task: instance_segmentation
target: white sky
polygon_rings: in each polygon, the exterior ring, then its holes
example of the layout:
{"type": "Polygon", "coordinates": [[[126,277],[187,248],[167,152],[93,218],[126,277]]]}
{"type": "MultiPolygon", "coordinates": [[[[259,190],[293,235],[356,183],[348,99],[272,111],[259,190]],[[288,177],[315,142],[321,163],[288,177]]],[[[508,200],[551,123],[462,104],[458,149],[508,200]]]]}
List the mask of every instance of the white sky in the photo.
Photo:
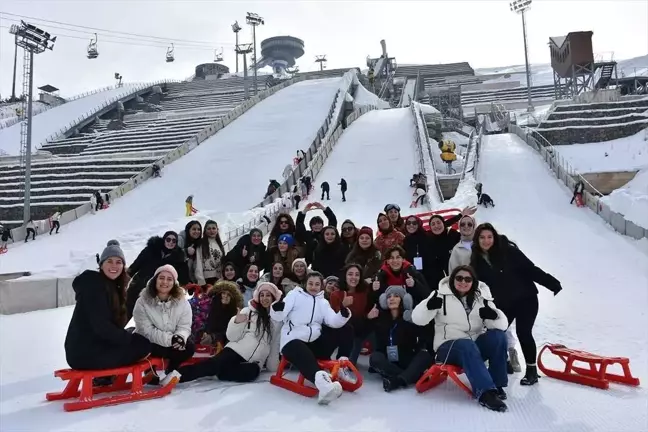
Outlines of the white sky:
{"type": "MultiPolygon", "coordinates": [[[[257,43],[270,36],[289,35],[305,40],[306,53],[298,62],[301,71],[316,70],[315,54],[327,54],[329,68],[364,66],[367,55],[375,57],[380,54],[379,40],[386,39],[389,56],[395,56],[399,63],[439,63],[467,61],[475,68],[524,64],[520,17],[509,10],[509,1],[494,0],[412,1],[256,1],[163,1],[108,0],[28,1],[2,0],[0,11],[99,28],[171,38],[214,42],[214,48],[223,47],[225,64],[234,72],[235,58],[233,51],[234,37],[230,26],[236,19],[245,28],[240,32],[241,42],[251,39],[251,30],[245,23],[245,12],[256,12],[265,19],[267,25],[257,28],[257,43]]],[[[54,49],[36,57],[34,85],[40,86],[48,83],[60,88],[63,96],[75,94],[114,83],[113,74],[119,71],[127,82],[174,78],[183,79],[193,74],[195,65],[213,60],[213,51],[176,47],[176,62],[165,63],[165,47],[146,47],[102,42],[99,36],[99,58],[89,61],[85,56],[87,41],[60,37],[54,49]]],[[[548,37],[564,35],[570,31],[593,30],[594,53],[614,53],[615,59],[625,59],[648,54],[648,0],[535,0],[527,19],[531,63],[549,63],[548,37]]],[[[11,94],[13,59],[13,38],[5,27],[11,24],[5,17],[0,22],[0,82],[0,95],[5,98],[11,94]]],[[[37,25],[53,34],[75,35],[89,39],[89,35],[50,28],[44,24],[37,25]]]]}

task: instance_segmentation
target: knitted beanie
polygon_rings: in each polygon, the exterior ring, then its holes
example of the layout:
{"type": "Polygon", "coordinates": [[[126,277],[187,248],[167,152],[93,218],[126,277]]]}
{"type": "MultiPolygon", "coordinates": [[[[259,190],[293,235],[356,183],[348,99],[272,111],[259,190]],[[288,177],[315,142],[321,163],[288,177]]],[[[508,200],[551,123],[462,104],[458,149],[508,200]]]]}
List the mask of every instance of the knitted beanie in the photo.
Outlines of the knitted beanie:
{"type": "Polygon", "coordinates": [[[259,299],[261,291],[269,291],[273,298],[273,302],[279,301],[282,297],[282,293],[274,283],[268,282],[260,282],[254,291],[253,296],[253,300],[259,304],[259,299]]]}
{"type": "Polygon", "coordinates": [[[339,288],[339,278],[336,276],[328,276],[325,280],[325,285],[331,282],[331,283],[335,283],[339,288]]]}
{"type": "Polygon", "coordinates": [[[358,236],[363,235],[361,234],[366,234],[370,236],[373,240],[373,231],[370,227],[366,226],[363,226],[358,232],[358,236]]]}
{"type": "Polygon", "coordinates": [[[388,308],[387,300],[389,296],[393,294],[397,295],[401,298],[401,302],[404,310],[403,319],[407,321],[411,321],[411,316],[413,308],[413,300],[411,295],[401,286],[392,285],[388,287],[384,293],[380,295],[379,300],[379,304],[382,309],[387,310],[388,308]]]}
{"type": "Polygon", "coordinates": [[[116,240],[111,240],[107,242],[107,245],[103,251],[100,256],[99,263],[99,267],[108,259],[112,257],[116,257],[121,259],[125,264],[125,257],[123,252],[118,241],[116,240]]]}
{"type": "Polygon", "coordinates": [[[308,268],[308,265],[305,259],[306,258],[296,258],[292,263],[291,267],[291,271],[295,272],[294,271],[295,265],[297,263],[303,263],[306,268],[308,268]]]}
{"type": "Polygon", "coordinates": [[[289,247],[294,245],[294,239],[292,235],[288,234],[281,234],[278,238],[277,242],[281,242],[283,241],[287,243],[289,247]]]}
{"type": "Polygon", "coordinates": [[[152,279],[156,279],[158,275],[162,272],[167,272],[171,274],[173,276],[174,282],[177,282],[178,278],[178,274],[176,270],[172,265],[168,264],[162,266],[157,268],[152,278],[152,279]]]}

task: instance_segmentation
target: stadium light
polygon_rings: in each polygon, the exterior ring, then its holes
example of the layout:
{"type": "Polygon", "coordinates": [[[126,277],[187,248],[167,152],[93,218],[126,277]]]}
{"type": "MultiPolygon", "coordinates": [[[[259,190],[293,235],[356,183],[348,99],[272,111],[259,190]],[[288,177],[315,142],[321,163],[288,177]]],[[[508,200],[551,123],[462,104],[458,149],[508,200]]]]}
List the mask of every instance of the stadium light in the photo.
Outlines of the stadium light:
{"type": "Polygon", "coordinates": [[[20,165],[24,170],[24,202],[23,219],[26,224],[31,218],[30,200],[31,190],[31,162],[33,106],[32,102],[33,94],[33,64],[34,54],[40,54],[47,50],[52,50],[57,36],[51,37],[51,34],[35,26],[21,21],[20,25],[14,24],[10,26],[9,32],[15,36],[15,44],[24,49],[25,59],[23,66],[23,94],[21,131],[20,165]]]}
{"type": "Polygon", "coordinates": [[[249,89],[247,77],[247,63],[246,56],[253,51],[252,44],[246,44],[236,45],[236,50],[237,54],[243,55],[244,83],[244,96],[245,100],[249,100],[249,89]]]}
{"type": "Polygon", "coordinates": [[[257,69],[256,65],[257,63],[256,40],[256,27],[259,25],[264,25],[264,19],[257,14],[248,12],[246,18],[246,23],[252,26],[253,30],[253,40],[254,62],[254,94],[256,95],[258,91],[257,84],[257,69]]]}
{"type": "Polygon", "coordinates": [[[526,28],[526,23],[525,14],[530,8],[533,0],[516,0],[510,3],[510,10],[521,15],[522,16],[523,38],[524,42],[525,60],[527,84],[528,112],[533,112],[534,109],[531,97],[531,87],[532,83],[528,55],[528,46],[526,28]]]}

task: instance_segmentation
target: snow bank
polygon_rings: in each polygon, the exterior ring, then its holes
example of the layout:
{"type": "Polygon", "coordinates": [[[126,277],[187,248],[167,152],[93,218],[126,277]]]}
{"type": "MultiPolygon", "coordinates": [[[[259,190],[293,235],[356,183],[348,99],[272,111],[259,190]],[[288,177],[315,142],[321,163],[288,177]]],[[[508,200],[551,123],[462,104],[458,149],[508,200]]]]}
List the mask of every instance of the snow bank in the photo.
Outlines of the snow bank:
{"type": "Polygon", "coordinates": [[[440,113],[437,109],[432,106],[427,104],[419,103],[419,105],[424,114],[440,114],[440,113]]]}
{"type": "MultiPolygon", "coordinates": [[[[16,110],[22,108],[22,102],[7,104],[0,107],[0,129],[11,126],[17,122],[18,116],[16,110]]],[[[43,103],[39,101],[33,101],[32,105],[32,109],[33,115],[37,115],[51,108],[51,106],[43,103]]]]}
{"type": "Polygon", "coordinates": [[[637,174],[634,179],[621,188],[614,190],[610,195],[602,197],[601,201],[605,203],[614,211],[623,215],[628,220],[644,228],[648,229],[648,169],[645,169],[637,174]]]}
{"type": "Polygon", "coordinates": [[[354,97],[354,101],[356,105],[372,105],[384,109],[390,108],[389,103],[381,99],[376,95],[365,88],[362,84],[358,84],[354,97]]]}
{"type": "Polygon", "coordinates": [[[578,171],[582,173],[599,172],[629,171],[648,167],[648,129],[645,129],[632,136],[604,142],[555,146],[558,154],[564,158],[578,171]]]}

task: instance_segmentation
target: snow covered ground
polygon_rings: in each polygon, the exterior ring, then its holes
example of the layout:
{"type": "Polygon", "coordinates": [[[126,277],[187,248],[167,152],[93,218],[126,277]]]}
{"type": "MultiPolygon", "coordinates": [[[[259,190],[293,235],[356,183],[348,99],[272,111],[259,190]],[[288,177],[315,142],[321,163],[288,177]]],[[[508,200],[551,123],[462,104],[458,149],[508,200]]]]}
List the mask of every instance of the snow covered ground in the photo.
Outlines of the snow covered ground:
{"type": "Polygon", "coordinates": [[[388,108],[390,107],[389,103],[381,99],[375,94],[365,88],[362,84],[358,83],[358,85],[354,97],[354,103],[357,105],[372,105],[381,108],[388,108]]]}
{"type": "MultiPolygon", "coordinates": [[[[10,122],[12,125],[18,116],[17,115],[16,110],[22,108],[22,102],[15,103],[5,104],[0,107],[0,128],[5,128],[10,122]]],[[[50,109],[50,105],[45,104],[39,101],[33,101],[32,106],[33,115],[37,115],[49,109],[50,109]]]]}
{"type": "Polygon", "coordinates": [[[622,187],[613,191],[610,195],[602,197],[601,201],[605,202],[612,210],[625,216],[626,219],[642,227],[648,229],[648,167],[636,174],[633,180],[632,180],[622,187]]]}
{"type": "Polygon", "coordinates": [[[648,128],[632,136],[609,141],[594,143],[556,146],[555,148],[561,156],[565,158],[580,173],[601,172],[629,171],[648,167],[648,128]]]}
{"type": "Polygon", "coordinates": [[[222,130],[202,143],[193,151],[164,169],[162,178],[150,180],[112,204],[110,208],[93,215],[87,215],[63,227],[58,235],[37,237],[37,241],[10,247],[0,260],[0,272],[31,271],[36,277],[73,275],[86,268],[95,267],[94,254],[101,251],[108,240],[115,238],[121,242],[128,262],[132,262],[151,235],[162,235],[167,229],[178,230],[184,227],[189,218],[184,218],[184,201],[188,195],[194,194],[194,207],[206,215],[214,216],[223,231],[249,219],[251,214],[246,211],[262,201],[270,179],[281,179],[285,165],[290,164],[298,149],[308,149],[327,115],[340,83],[339,78],[300,82],[281,90],[271,97],[262,101],[222,130]]]}
{"type": "MultiPolygon", "coordinates": [[[[418,171],[416,158],[415,129],[412,116],[408,108],[372,111],[360,117],[346,129],[315,180],[315,188],[310,201],[319,201],[320,185],[325,180],[331,185],[331,200],[321,202],[331,207],[340,222],[349,217],[359,227],[365,224],[375,230],[377,217],[387,203],[393,203],[399,205],[404,215],[411,213],[409,206],[412,200],[412,191],[409,185],[409,181],[414,173],[418,171]],[[341,202],[341,194],[336,186],[342,177],[348,182],[347,202],[341,202]]],[[[307,219],[319,213],[309,212],[307,219]]]]}
{"type": "MultiPolygon", "coordinates": [[[[375,376],[366,373],[366,358],[361,358],[364,386],[352,395],[347,393],[327,407],[267,383],[268,374],[262,375],[259,382],[243,385],[206,380],[180,385],[166,398],[72,413],[64,413],[61,402],[44,402],[44,393],[61,389],[64,383],[52,375],[53,370],[66,367],[63,345],[72,307],[0,317],[0,339],[7,348],[0,357],[0,419],[3,430],[58,431],[205,430],[239,432],[262,430],[267,431],[420,431],[521,430],[578,432],[645,431],[648,420],[646,386],[637,388],[614,385],[606,391],[544,377],[533,387],[519,386],[520,373],[512,377],[507,390],[509,413],[487,412],[449,381],[422,395],[411,389],[386,394],[375,376]],[[36,338],[38,356],[32,342],[36,338]]],[[[540,286],[540,310],[535,333],[538,346],[550,341],[606,355],[629,356],[633,374],[645,383],[648,378],[648,353],[647,318],[645,313],[648,257],[635,248],[633,242],[617,234],[588,210],[569,205],[570,192],[561,186],[535,152],[514,135],[485,136],[480,179],[498,206],[477,211],[477,222],[491,221],[502,233],[508,234],[535,263],[561,280],[564,289],[556,298],[540,286]]],[[[349,202],[340,203],[338,192],[330,203],[340,221],[347,218],[375,228],[375,217],[386,203],[395,201],[403,207],[408,199],[407,181],[415,164],[407,150],[407,141],[401,135],[398,148],[392,148],[396,130],[407,131],[405,109],[366,113],[345,132],[317,181],[336,181],[342,175],[349,181],[349,202]]],[[[558,366],[557,361],[548,361],[549,366],[558,366]]]]}

